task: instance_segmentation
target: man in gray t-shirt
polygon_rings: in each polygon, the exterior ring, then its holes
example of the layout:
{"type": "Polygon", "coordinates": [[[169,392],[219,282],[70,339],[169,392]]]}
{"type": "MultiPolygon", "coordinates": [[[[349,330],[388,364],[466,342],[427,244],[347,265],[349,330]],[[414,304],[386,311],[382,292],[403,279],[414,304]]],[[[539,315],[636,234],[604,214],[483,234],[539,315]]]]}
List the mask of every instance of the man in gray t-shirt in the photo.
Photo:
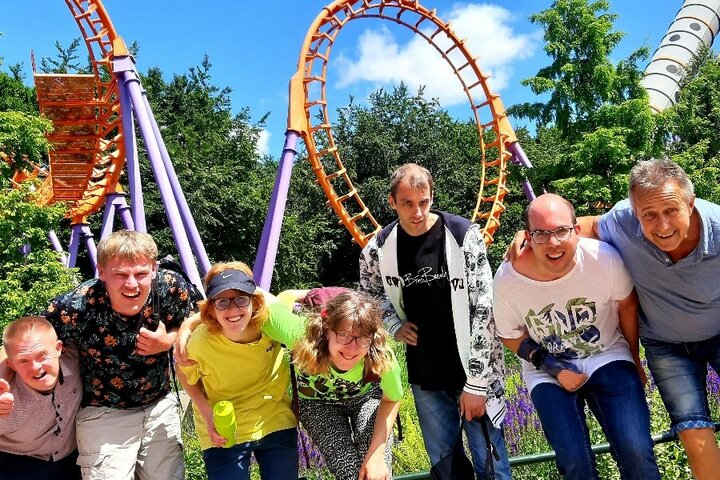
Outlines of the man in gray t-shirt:
{"type": "Polygon", "coordinates": [[[628,200],[620,202],[609,212],[601,217],[586,217],[579,220],[585,234],[609,243],[617,249],[636,286],[640,303],[640,335],[650,369],[671,419],[673,430],[677,432],[686,452],[694,477],[701,480],[715,478],[720,470],[720,453],[715,438],[706,396],[706,377],[708,363],[717,372],[720,368],[720,254],[720,206],[695,198],[693,186],[685,172],[676,164],[668,160],[641,161],[631,170],[628,200]]]}

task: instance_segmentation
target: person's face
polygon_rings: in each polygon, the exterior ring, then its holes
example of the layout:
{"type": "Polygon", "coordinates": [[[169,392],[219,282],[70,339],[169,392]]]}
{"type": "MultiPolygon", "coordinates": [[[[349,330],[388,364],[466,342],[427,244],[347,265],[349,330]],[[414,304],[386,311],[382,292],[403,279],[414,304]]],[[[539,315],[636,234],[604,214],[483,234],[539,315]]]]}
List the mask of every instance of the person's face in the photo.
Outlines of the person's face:
{"type": "Polygon", "coordinates": [[[152,281],[156,273],[156,262],[146,259],[140,259],[134,262],[121,259],[112,258],[107,261],[105,265],[98,265],[99,278],[103,281],[108,292],[113,310],[124,316],[133,316],[139,313],[145,304],[151,291],[152,281]]]}
{"type": "Polygon", "coordinates": [[[432,194],[428,188],[413,188],[402,182],[397,187],[394,198],[392,194],[388,197],[389,204],[397,213],[399,220],[401,226],[405,232],[412,236],[418,236],[428,231],[431,227],[429,214],[432,203],[432,194]]]}
{"type": "Polygon", "coordinates": [[[55,387],[59,374],[59,358],[62,351],[62,343],[52,331],[28,336],[14,344],[8,353],[7,365],[14,370],[19,377],[23,381],[31,388],[39,392],[49,392],[55,387]]]}
{"type": "Polygon", "coordinates": [[[366,356],[369,350],[371,338],[359,333],[354,329],[349,329],[345,326],[338,328],[337,332],[333,330],[326,330],[325,334],[328,341],[328,346],[330,359],[334,367],[341,371],[349,371],[362,359],[366,356]]]}
{"type": "Polygon", "coordinates": [[[221,327],[223,335],[229,339],[235,341],[240,341],[249,336],[248,327],[253,313],[252,300],[251,296],[238,290],[227,290],[222,292],[210,300],[213,306],[215,316],[221,327]]]}
{"type": "Polygon", "coordinates": [[[671,181],[656,190],[634,193],[631,198],[634,212],[639,221],[644,236],[664,252],[671,252],[679,248],[688,236],[694,204],[694,198],[689,201],[685,198],[683,191],[675,182],[671,181]]]}
{"type": "Polygon", "coordinates": [[[573,225],[571,211],[564,205],[558,202],[547,206],[531,210],[529,214],[529,221],[530,231],[525,231],[526,241],[530,242],[538,271],[544,279],[551,280],[560,278],[569,272],[575,264],[575,256],[578,240],[579,226],[573,225]],[[546,235],[547,239],[544,243],[537,243],[533,238],[532,232],[557,232],[546,235]],[[563,241],[563,233],[568,237],[563,241]]]}

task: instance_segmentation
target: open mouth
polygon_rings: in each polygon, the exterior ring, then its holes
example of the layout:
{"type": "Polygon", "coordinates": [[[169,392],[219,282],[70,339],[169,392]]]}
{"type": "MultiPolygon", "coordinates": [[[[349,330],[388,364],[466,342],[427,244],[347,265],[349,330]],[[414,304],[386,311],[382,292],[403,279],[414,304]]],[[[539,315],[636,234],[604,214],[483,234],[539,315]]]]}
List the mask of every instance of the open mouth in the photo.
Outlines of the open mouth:
{"type": "Polygon", "coordinates": [[[226,321],[230,323],[235,323],[239,322],[242,318],[243,317],[227,317],[229,318],[225,318],[225,322],[226,321]]]}
{"type": "Polygon", "coordinates": [[[37,380],[41,380],[43,378],[47,375],[47,372],[44,372],[44,371],[39,374],[35,376],[33,376],[33,379],[37,380]]]}
{"type": "Polygon", "coordinates": [[[344,353],[340,352],[341,357],[346,360],[350,361],[355,359],[359,356],[357,354],[353,355],[348,355],[344,353]]]}
{"type": "Polygon", "coordinates": [[[141,292],[129,293],[124,293],[123,291],[122,295],[127,298],[132,299],[136,299],[139,297],[140,293],[141,292]]]}
{"type": "Polygon", "coordinates": [[[668,239],[672,237],[675,233],[675,231],[665,234],[655,233],[655,236],[659,237],[661,239],[668,239]]]}
{"type": "Polygon", "coordinates": [[[549,259],[554,261],[560,259],[564,254],[565,253],[561,251],[560,252],[556,252],[550,253],[549,251],[546,255],[549,259]]]}

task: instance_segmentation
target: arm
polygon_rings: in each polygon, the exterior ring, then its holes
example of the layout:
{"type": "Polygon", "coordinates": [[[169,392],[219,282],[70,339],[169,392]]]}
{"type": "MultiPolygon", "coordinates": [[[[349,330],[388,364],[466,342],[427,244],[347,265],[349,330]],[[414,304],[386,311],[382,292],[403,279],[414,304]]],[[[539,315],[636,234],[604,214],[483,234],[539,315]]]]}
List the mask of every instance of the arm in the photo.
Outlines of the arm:
{"type": "Polygon", "coordinates": [[[153,355],[170,350],[177,338],[178,326],[168,331],[164,323],[161,320],[156,330],[154,331],[149,330],[144,327],[140,328],[139,332],[136,338],[136,345],[138,354],[143,355],[153,355]]]}
{"type": "Polygon", "coordinates": [[[577,390],[587,381],[588,377],[585,373],[580,372],[573,364],[556,358],[546,350],[531,339],[527,333],[520,337],[512,339],[508,338],[500,338],[504,345],[519,357],[534,365],[537,369],[541,369],[558,380],[561,386],[566,390],[570,392],[577,390]]]}
{"type": "Polygon", "coordinates": [[[374,237],[362,251],[359,259],[360,271],[360,290],[376,298],[381,302],[381,306],[383,310],[383,320],[386,330],[394,337],[398,340],[413,345],[417,345],[417,326],[409,322],[404,321],[400,319],[392,303],[386,294],[380,270],[380,262],[379,258],[380,252],[374,237]]]}
{"type": "Polygon", "coordinates": [[[10,391],[10,387],[9,383],[14,376],[14,372],[9,367],[6,362],[7,356],[4,347],[0,345],[0,418],[7,417],[12,412],[14,405],[14,396],[10,391]]]}
{"type": "Polygon", "coordinates": [[[226,439],[216,431],[214,424],[213,409],[205,395],[201,385],[201,380],[194,384],[190,383],[186,374],[181,367],[176,370],[178,378],[184,389],[188,394],[194,405],[197,410],[203,418],[207,427],[210,438],[214,445],[221,447],[226,443],[226,439]]]}
{"type": "Polygon", "coordinates": [[[580,226],[580,236],[586,238],[599,239],[599,224],[600,216],[586,216],[582,217],[577,217],[577,225],[580,226]]]}
{"type": "Polygon", "coordinates": [[[384,455],[388,439],[392,433],[392,429],[400,407],[400,401],[393,401],[384,395],[377,410],[373,433],[367,453],[363,461],[359,474],[359,480],[388,480],[392,479],[385,463],[384,455]]]}
{"type": "Polygon", "coordinates": [[[173,354],[176,361],[180,366],[185,366],[192,365],[194,362],[188,358],[187,351],[187,343],[193,331],[201,322],[201,318],[199,313],[194,313],[182,323],[177,332],[175,342],[173,348],[173,354]]]}
{"type": "Polygon", "coordinates": [[[647,376],[643,368],[640,360],[639,347],[638,308],[638,297],[634,288],[629,296],[617,302],[618,307],[619,327],[628,344],[635,364],[643,385],[647,384],[647,376]]]}
{"type": "Polygon", "coordinates": [[[153,302],[153,314],[158,320],[158,327],[153,331],[146,328],[141,328],[137,336],[136,343],[137,350],[140,355],[152,355],[169,351],[177,339],[177,331],[182,323],[193,311],[195,306],[192,299],[191,288],[187,281],[178,273],[167,270],[160,270],[151,295],[157,296],[153,302]]]}

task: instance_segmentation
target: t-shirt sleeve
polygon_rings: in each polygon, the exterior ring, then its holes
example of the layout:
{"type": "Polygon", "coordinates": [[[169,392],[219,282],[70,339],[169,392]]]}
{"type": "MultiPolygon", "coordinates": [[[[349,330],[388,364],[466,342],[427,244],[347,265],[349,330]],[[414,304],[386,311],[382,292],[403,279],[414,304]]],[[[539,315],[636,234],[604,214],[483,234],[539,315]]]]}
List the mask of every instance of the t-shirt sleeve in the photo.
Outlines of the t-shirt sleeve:
{"type": "Polygon", "coordinates": [[[507,283],[502,280],[503,276],[503,266],[501,266],[496,275],[494,280],[493,305],[492,313],[494,317],[497,335],[501,338],[515,339],[521,337],[526,331],[526,327],[522,315],[509,305],[505,298],[507,287],[507,283]]]}
{"type": "Polygon", "coordinates": [[[395,355],[391,351],[392,359],[390,368],[381,375],[381,383],[380,381],[381,388],[385,396],[394,401],[401,401],[403,394],[403,390],[401,376],[401,369],[395,355]]]}
{"type": "Polygon", "coordinates": [[[620,236],[624,235],[622,226],[631,221],[631,216],[634,216],[632,212],[629,200],[626,199],[619,202],[609,211],[601,216],[598,223],[598,236],[600,240],[615,247],[620,236]]]}
{"type": "Polygon", "coordinates": [[[631,292],[634,286],[629,273],[625,267],[619,254],[614,248],[608,247],[610,252],[612,269],[612,300],[618,301],[626,298],[631,292]]]}
{"type": "Polygon", "coordinates": [[[293,313],[287,306],[277,302],[268,306],[269,316],[262,326],[262,330],[267,336],[291,349],[299,339],[304,335],[305,329],[306,319],[293,313]]]}
{"type": "Polygon", "coordinates": [[[200,327],[193,333],[188,341],[187,349],[188,351],[188,359],[192,360],[196,363],[187,366],[176,364],[186,377],[189,384],[194,385],[198,383],[202,378],[202,371],[201,362],[199,361],[197,353],[199,348],[198,342],[203,341],[200,337],[200,327]]]}

